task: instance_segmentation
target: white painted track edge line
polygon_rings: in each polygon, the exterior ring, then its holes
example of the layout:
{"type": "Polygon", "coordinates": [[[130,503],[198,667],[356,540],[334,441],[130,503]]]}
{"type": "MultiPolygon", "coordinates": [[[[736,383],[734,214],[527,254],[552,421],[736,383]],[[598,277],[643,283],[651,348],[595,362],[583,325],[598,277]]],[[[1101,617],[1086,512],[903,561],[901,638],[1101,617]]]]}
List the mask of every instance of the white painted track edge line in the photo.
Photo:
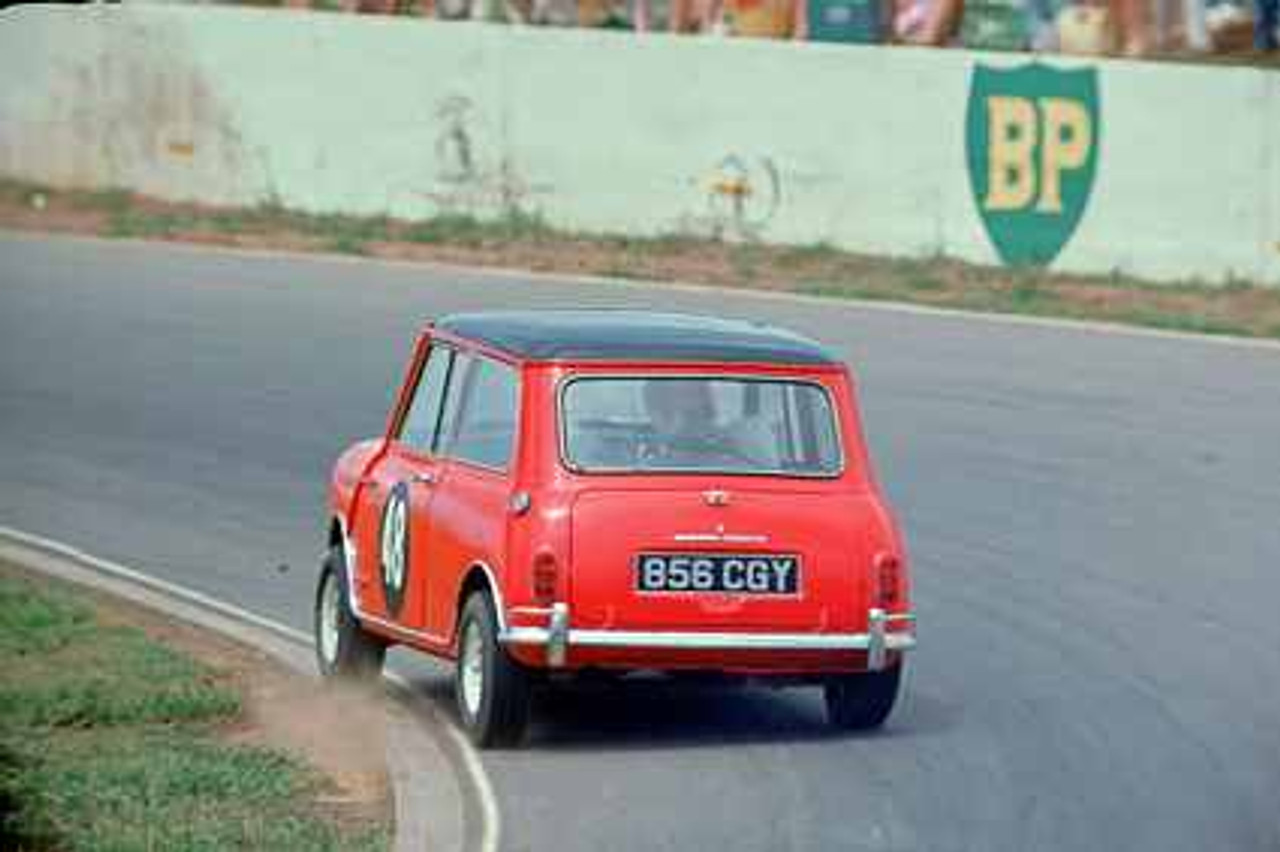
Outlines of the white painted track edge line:
{"type": "MultiPolygon", "coordinates": [[[[497,852],[500,846],[501,832],[501,819],[494,792],[475,749],[462,731],[455,724],[445,723],[440,726],[450,738],[466,766],[469,779],[475,789],[481,810],[481,823],[484,828],[481,844],[481,852],[497,852]]],[[[395,672],[387,671],[383,676],[392,686],[406,693],[412,693],[412,687],[404,677],[395,672]]]]}
{"type": "Polygon", "coordinates": [[[709,294],[729,294],[762,301],[780,301],[804,305],[845,306],[864,311],[1013,326],[1048,329],[1113,336],[1125,336],[1280,352],[1280,340],[1227,334],[1211,334],[1105,321],[993,312],[890,301],[759,290],[666,280],[660,281],[578,273],[562,273],[489,265],[470,265],[437,260],[417,260],[348,255],[328,252],[201,244],[176,240],[152,240],[130,237],[113,237],[0,227],[0,238],[63,240],[88,243],[140,247],[159,247],[196,253],[352,264],[378,264],[389,268],[412,269],[516,279],[532,283],[570,283],[604,285],[616,289],[662,290],[709,294]]]}
{"type": "Polygon", "coordinates": [[[37,550],[43,550],[86,565],[105,574],[117,576],[191,604],[207,608],[224,616],[247,623],[293,642],[310,645],[313,639],[309,634],[198,592],[148,575],[115,562],[97,557],[72,546],[41,536],[0,525],[0,538],[7,538],[37,550]]]}
{"type": "MultiPolygon", "coordinates": [[[[0,539],[8,539],[38,551],[42,551],[80,563],[101,573],[123,579],[194,605],[207,608],[227,618],[247,623],[290,641],[310,647],[313,640],[309,634],[201,593],[145,574],[118,563],[94,556],[74,546],[0,524],[0,539]]],[[[448,736],[462,759],[469,781],[480,803],[481,817],[481,836],[480,849],[484,852],[497,852],[501,833],[500,814],[493,789],[474,748],[457,726],[443,720],[440,727],[448,736]]],[[[385,680],[403,694],[412,695],[411,685],[398,673],[388,671],[383,674],[385,680]]]]}

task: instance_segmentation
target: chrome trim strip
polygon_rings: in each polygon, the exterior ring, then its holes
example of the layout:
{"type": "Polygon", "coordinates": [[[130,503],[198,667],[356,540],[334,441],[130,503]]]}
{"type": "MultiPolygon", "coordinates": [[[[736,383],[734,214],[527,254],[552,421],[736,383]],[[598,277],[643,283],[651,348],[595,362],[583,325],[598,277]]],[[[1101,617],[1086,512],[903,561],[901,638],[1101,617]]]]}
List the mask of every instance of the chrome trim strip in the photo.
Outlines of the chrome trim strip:
{"type": "Polygon", "coordinates": [[[559,602],[553,605],[549,623],[546,655],[548,666],[556,668],[563,666],[566,661],[570,635],[569,622],[569,609],[567,604],[559,602]]]}
{"type": "Polygon", "coordinates": [[[357,613],[357,617],[362,621],[371,623],[393,632],[416,639],[424,639],[442,645],[449,642],[450,637],[440,634],[435,634],[424,631],[407,628],[385,619],[363,613],[357,613]]]}
{"type": "Polygon", "coordinates": [[[355,583],[357,560],[357,550],[350,535],[346,517],[342,515],[337,515],[343,546],[343,552],[346,570],[348,590],[348,600],[356,617],[361,618],[362,612],[355,583]]]}
{"type": "MultiPolygon", "coordinates": [[[[824,651],[873,650],[873,643],[880,642],[882,668],[884,652],[909,650],[917,647],[914,634],[902,632],[883,632],[880,640],[875,639],[875,633],[836,634],[798,633],[661,632],[569,629],[567,633],[567,646],[618,648],[717,650],[773,650],[824,651]]],[[[507,644],[530,645],[549,644],[553,631],[542,627],[514,627],[501,633],[499,640],[507,644]]]]}
{"type": "Polygon", "coordinates": [[[723,543],[746,544],[761,544],[769,542],[769,536],[762,534],[745,534],[718,532],[711,533],[677,533],[673,536],[673,540],[679,543],[723,543]]]}
{"type": "Polygon", "coordinates": [[[539,617],[549,617],[553,611],[551,607],[518,606],[510,608],[509,615],[523,615],[539,617]]]}
{"type": "Polygon", "coordinates": [[[869,610],[868,623],[868,668],[873,671],[878,671],[884,669],[887,651],[887,623],[886,612],[879,608],[873,608],[869,610]]]}
{"type": "Polygon", "coordinates": [[[493,598],[493,602],[500,636],[507,631],[507,619],[505,606],[502,594],[502,588],[497,582],[491,567],[485,560],[478,559],[473,561],[472,565],[468,568],[478,566],[483,570],[487,578],[493,598]]]}

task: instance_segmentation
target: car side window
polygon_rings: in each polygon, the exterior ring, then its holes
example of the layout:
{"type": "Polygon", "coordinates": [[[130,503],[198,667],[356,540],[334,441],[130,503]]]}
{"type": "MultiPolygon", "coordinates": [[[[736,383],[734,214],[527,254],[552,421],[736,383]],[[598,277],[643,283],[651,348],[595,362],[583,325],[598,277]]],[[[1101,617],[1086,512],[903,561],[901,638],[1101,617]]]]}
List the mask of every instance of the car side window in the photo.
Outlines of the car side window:
{"type": "Polygon", "coordinates": [[[509,466],[517,427],[518,411],[518,380],[516,371],[507,365],[486,359],[478,359],[474,362],[468,382],[469,386],[448,455],[486,467],[505,470],[509,466]]]}
{"type": "Polygon", "coordinates": [[[469,376],[472,371],[472,365],[475,360],[473,356],[463,352],[458,352],[454,355],[449,384],[443,404],[436,445],[437,452],[442,455],[450,455],[455,436],[460,408],[470,382],[469,376]]]}
{"type": "Polygon", "coordinates": [[[400,442],[412,450],[421,453],[433,453],[439,443],[442,401],[455,356],[453,350],[440,346],[434,346],[430,351],[421,373],[409,408],[402,422],[399,437],[400,442]]]}

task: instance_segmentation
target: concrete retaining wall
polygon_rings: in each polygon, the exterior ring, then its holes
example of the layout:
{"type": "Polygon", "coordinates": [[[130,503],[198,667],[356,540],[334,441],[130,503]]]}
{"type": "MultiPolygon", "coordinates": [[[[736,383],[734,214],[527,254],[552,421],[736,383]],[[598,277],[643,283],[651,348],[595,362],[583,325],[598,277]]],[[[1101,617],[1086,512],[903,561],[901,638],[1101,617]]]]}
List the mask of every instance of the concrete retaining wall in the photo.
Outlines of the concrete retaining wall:
{"type": "Polygon", "coordinates": [[[824,242],[864,252],[900,255],[945,254],[988,263],[1041,263],[1084,272],[1126,271],[1161,280],[1247,278],[1280,286],[1280,73],[1048,58],[1046,66],[1019,55],[681,38],[233,8],[95,5],[87,7],[17,7],[0,16],[0,174],[67,187],[125,187],[168,199],[250,205],[270,201],[311,211],[425,217],[444,211],[493,216],[518,208],[568,228],[641,234],[696,232],[801,244],[824,242]]]}

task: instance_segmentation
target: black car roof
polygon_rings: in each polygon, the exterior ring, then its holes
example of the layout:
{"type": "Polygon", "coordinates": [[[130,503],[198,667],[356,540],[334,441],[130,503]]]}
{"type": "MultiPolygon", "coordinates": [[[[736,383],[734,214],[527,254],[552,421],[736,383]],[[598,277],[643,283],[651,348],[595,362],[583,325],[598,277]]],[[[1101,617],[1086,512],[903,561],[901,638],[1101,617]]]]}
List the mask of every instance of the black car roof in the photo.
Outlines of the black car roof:
{"type": "Polygon", "coordinates": [[[817,342],[787,330],[760,323],[697,315],[627,310],[527,310],[452,314],[439,319],[433,327],[464,339],[476,341],[525,360],[604,360],[741,362],[780,364],[835,364],[839,361],[817,342]]]}

